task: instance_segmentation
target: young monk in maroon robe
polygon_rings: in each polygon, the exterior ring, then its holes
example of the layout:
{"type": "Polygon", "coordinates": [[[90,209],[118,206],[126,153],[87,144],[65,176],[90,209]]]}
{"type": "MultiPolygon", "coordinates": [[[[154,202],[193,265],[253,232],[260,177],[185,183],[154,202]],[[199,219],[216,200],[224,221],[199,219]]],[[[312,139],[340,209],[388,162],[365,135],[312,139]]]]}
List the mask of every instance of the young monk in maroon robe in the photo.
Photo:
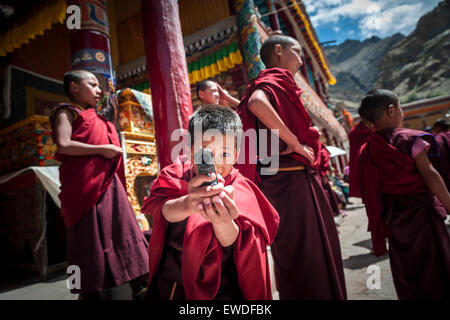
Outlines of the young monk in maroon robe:
{"type": "Polygon", "coordinates": [[[439,146],[439,156],[435,157],[433,164],[438,171],[441,175],[446,185],[448,190],[450,191],[450,129],[449,120],[445,119],[438,119],[433,126],[431,131],[435,138],[439,146]]]}
{"type": "Polygon", "coordinates": [[[257,156],[251,154],[247,162],[238,166],[251,179],[260,183],[260,187],[280,215],[280,227],[272,247],[277,285],[281,299],[346,299],[346,289],[338,234],[332,211],[318,171],[320,163],[319,154],[321,147],[318,131],[311,127],[311,120],[300,98],[301,91],[294,80],[294,75],[302,64],[300,43],[291,37],[276,35],[270,37],[263,43],[260,54],[262,60],[267,67],[249,86],[239,108],[244,130],[255,129],[278,130],[279,149],[271,151],[270,134],[258,136],[259,145],[265,142],[270,157],[279,158],[279,169],[271,175],[263,175],[267,170],[262,170],[263,164],[251,164],[257,156]]]}
{"type": "Polygon", "coordinates": [[[362,118],[359,124],[354,127],[349,134],[350,152],[350,160],[349,167],[350,165],[349,180],[349,197],[361,197],[359,186],[358,171],[358,160],[362,151],[363,145],[367,142],[370,135],[373,131],[372,126],[368,121],[362,118]]]}
{"type": "Polygon", "coordinates": [[[267,252],[267,245],[271,244],[277,231],[279,218],[276,211],[258,188],[249,180],[244,177],[233,167],[237,159],[237,138],[231,132],[239,133],[242,129],[242,124],[237,113],[230,108],[217,105],[206,105],[194,113],[189,122],[189,131],[191,139],[191,161],[180,158],[172,165],[165,167],[153,184],[149,196],[144,200],[143,211],[153,216],[153,230],[149,245],[150,271],[147,298],[151,300],[164,300],[261,299],[272,299],[267,252]],[[215,173],[210,175],[198,174],[198,165],[194,161],[194,155],[200,147],[211,150],[214,158],[215,173]],[[217,130],[213,137],[202,136],[206,130],[217,130]],[[217,178],[219,183],[210,187],[203,184],[217,178]],[[195,127],[201,125],[201,132],[195,132],[195,127]]]}
{"type": "Polygon", "coordinates": [[[61,213],[68,231],[68,264],[78,266],[80,270],[81,280],[81,288],[74,288],[71,293],[80,293],[80,299],[98,298],[101,290],[113,288],[129,281],[136,299],[140,291],[145,290],[148,265],[147,242],[137,223],[126,193],[122,155],[119,139],[114,125],[95,113],[94,108],[100,98],[101,92],[97,78],[91,73],[83,70],[75,70],[66,73],[64,77],[64,88],[72,102],[68,104],[60,104],[55,107],[50,118],[52,124],[54,141],[57,145],[56,159],[61,162],[60,171],[61,192],[59,196],[61,200],[61,213]]]}
{"type": "Polygon", "coordinates": [[[425,132],[402,128],[403,113],[397,96],[390,91],[381,89],[369,92],[363,99],[360,108],[360,114],[373,123],[376,131],[370,137],[361,155],[359,162],[359,174],[362,198],[366,206],[374,252],[378,256],[386,253],[386,238],[388,239],[390,263],[395,286],[399,299],[450,299],[450,239],[444,220],[450,209],[450,196],[439,173],[433,168],[427,155],[435,154],[437,150],[433,137],[425,132]]]}

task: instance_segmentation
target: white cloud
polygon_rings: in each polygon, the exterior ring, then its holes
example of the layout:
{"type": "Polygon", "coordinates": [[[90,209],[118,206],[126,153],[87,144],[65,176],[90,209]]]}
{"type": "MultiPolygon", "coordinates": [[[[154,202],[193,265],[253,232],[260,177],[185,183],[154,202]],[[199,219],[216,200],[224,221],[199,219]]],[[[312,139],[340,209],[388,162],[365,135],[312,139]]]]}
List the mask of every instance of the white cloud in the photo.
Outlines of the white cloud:
{"type": "Polygon", "coordinates": [[[376,5],[375,1],[366,0],[347,0],[339,5],[326,7],[321,2],[321,7],[317,9],[316,13],[311,16],[311,20],[314,26],[316,27],[322,23],[331,23],[329,22],[337,23],[340,18],[353,18],[357,19],[367,15],[367,8],[376,5]]]}
{"type": "Polygon", "coordinates": [[[392,9],[375,12],[366,16],[360,20],[359,25],[362,36],[366,38],[370,37],[374,35],[381,37],[385,37],[395,33],[400,32],[406,35],[410,33],[415,27],[418,20],[423,14],[421,3],[408,5],[408,4],[398,6],[392,9]]]}
{"type": "Polygon", "coordinates": [[[365,38],[375,35],[381,37],[385,37],[400,32],[406,35],[413,31],[419,18],[427,12],[434,8],[440,0],[303,0],[311,19],[312,23],[316,28],[321,25],[328,24],[338,24],[341,19],[353,19],[357,20],[360,28],[359,33],[365,38]]]}
{"type": "Polygon", "coordinates": [[[309,13],[313,13],[322,8],[327,8],[337,6],[344,4],[347,0],[318,0],[320,1],[314,0],[303,0],[304,5],[306,6],[309,13]]]}

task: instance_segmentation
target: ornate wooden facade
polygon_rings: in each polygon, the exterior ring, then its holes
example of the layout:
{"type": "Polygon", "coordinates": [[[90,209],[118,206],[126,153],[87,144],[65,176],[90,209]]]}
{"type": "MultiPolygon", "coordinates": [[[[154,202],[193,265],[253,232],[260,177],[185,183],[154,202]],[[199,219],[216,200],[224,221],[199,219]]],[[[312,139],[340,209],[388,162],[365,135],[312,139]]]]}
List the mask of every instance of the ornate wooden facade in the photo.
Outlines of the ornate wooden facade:
{"type": "Polygon", "coordinates": [[[151,96],[147,94],[138,92],[130,89],[125,89],[119,93],[119,121],[121,132],[122,143],[125,150],[125,165],[126,187],[129,200],[131,204],[137,220],[142,230],[149,230],[150,225],[147,219],[141,212],[141,208],[143,197],[147,195],[151,181],[158,175],[158,170],[154,132],[153,120],[151,114],[146,113],[144,107],[151,111],[151,96]]]}
{"type": "Polygon", "coordinates": [[[31,166],[55,165],[57,162],[54,158],[54,154],[56,150],[56,146],[52,140],[52,133],[50,123],[47,116],[34,115],[13,125],[0,130],[0,144],[2,147],[2,151],[0,154],[0,174],[9,172],[31,166]]]}

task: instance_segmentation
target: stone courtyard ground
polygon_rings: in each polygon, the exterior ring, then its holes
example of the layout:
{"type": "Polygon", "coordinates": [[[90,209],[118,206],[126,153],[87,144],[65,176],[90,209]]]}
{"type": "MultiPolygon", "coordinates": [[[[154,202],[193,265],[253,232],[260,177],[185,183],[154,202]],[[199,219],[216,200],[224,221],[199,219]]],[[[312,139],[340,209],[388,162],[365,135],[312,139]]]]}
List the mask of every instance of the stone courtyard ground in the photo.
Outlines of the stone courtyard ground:
{"type": "MultiPolygon", "coordinates": [[[[367,231],[367,219],[364,207],[359,199],[352,198],[353,205],[350,205],[345,212],[345,216],[337,219],[343,258],[347,289],[348,299],[353,300],[393,300],[397,299],[391,275],[388,256],[386,255],[378,258],[371,254],[371,246],[370,235],[367,231]],[[373,274],[367,272],[370,266],[378,267],[380,271],[380,288],[369,289],[367,283],[368,278],[373,274]]],[[[0,284],[0,300],[19,300],[23,299],[36,300],[73,300],[78,296],[70,294],[66,286],[66,274],[60,274],[45,282],[39,282],[33,278],[17,280],[7,284],[0,284]]],[[[105,293],[104,297],[111,299],[130,299],[130,291],[127,286],[123,286],[105,293]]],[[[274,290],[274,298],[278,299],[278,293],[274,290]]]]}

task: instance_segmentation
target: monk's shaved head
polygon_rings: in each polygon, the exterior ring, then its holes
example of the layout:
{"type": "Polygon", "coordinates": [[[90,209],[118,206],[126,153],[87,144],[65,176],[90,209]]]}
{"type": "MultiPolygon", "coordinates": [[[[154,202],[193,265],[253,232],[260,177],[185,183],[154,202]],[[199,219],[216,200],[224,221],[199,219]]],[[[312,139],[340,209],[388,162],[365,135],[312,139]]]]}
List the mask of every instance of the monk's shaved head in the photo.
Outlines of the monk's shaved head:
{"type": "Polygon", "coordinates": [[[198,81],[196,88],[197,97],[199,92],[200,91],[204,91],[208,88],[211,88],[215,86],[215,82],[211,80],[204,80],[199,82],[198,81]]]}
{"type": "Polygon", "coordinates": [[[66,72],[64,75],[63,86],[64,90],[69,97],[71,97],[70,86],[71,82],[77,83],[78,84],[82,80],[87,79],[91,77],[95,77],[96,76],[92,73],[88,71],[84,70],[73,70],[66,72]]]}
{"type": "Polygon", "coordinates": [[[203,132],[202,133],[208,130],[217,130],[223,134],[227,134],[227,130],[232,130],[238,134],[242,133],[242,123],[240,118],[238,114],[233,110],[231,108],[218,105],[205,105],[194,113],[189,120],[188,130],[191,136],[194,137],[194,132],[196,123],[201,123],[203,132]]]}
{"type": "Polygon", "coordinates": [[[367,93],[363,98],[360,106],[358,111],[362,119],[366,119],[372,123],[373,123],[377,120],[381,119],[384,113],[389,106],[390,105],[399,106],[399,99],[397,95],[393,92],[385,89],[376,89],[367,93]]]}
{"type": "Polygon", "coordinates": [[[273,35],[266,39],[262,45],[260,52],[260,57],[262,61],[265,65],[267,67],[271,67],[272,65],[272,59],[274,51],[274,47],[278,44],[281,45],[282,48],[286,48],[287,46],[292,45],[298,44],[297,40],[289,36],[281,35],[273,35]]]}

